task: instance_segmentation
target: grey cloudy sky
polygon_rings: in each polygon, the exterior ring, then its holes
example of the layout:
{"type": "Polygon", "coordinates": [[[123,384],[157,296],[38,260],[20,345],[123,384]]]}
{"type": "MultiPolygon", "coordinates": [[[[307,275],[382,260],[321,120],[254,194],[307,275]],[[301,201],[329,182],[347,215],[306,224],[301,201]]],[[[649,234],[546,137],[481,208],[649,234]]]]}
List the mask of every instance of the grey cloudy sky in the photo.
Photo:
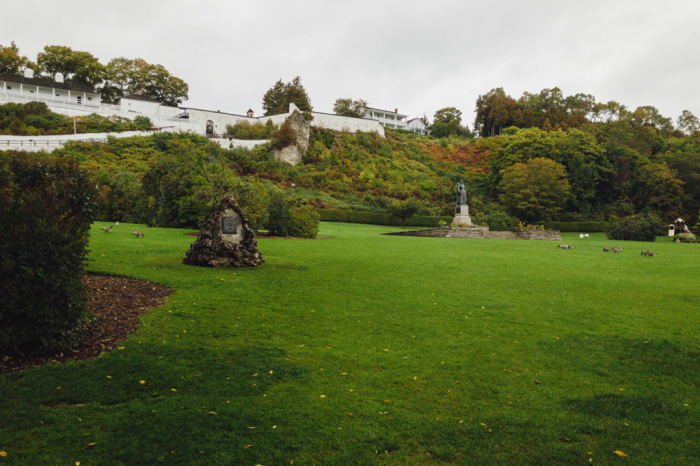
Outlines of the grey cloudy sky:
{"type": "Polygon", "coordinates": [[[508,0],[472,1],[358,0],[341,2],[329,0],[119,0],[3,0],[0,15],[0,45],[15,41],[21,53],[33,60],[45,45],[64,45],[94,54],[103,64],[116,57],[139,58],[161,65],[190,85],[188,106],[241,114],[251,107],[259,116],[263,94],[279,79],[287,82],[300,75],[316,111],[331,112],[334,101],[340,97],[367,100],[371,106],[399,111],[415,117],[432,116],[437,109],[453,105],[463,111],[464,121],[472,126],[476,97],[498,86],[517,99],[525,91],[536,93],[545,88],[559,87],[566,96],[580,92],[595,95],[597,102],[615,100],[632,109],[650,104],[675,121],[685,108],[700,117],[700,2],[689,0],[508,0]]]}

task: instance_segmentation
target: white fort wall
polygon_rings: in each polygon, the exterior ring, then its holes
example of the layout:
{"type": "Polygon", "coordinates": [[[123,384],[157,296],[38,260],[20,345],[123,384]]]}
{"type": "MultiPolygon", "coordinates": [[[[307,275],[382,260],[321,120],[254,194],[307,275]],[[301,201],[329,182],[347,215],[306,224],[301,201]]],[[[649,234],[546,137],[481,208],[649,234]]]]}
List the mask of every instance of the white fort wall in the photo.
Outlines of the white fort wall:
{"type": "MultiPolygon", "coordinates": [[[[215,135],[224,135],[227,125],[233,125],[243,120],[253,124],[257,123],[266,124],[269,119],[278,126],[298,108],[291,103],[289,113],[268,116],[254,117],[183,107],[172,107],[163,105],[157,102],[138,99],[122,98],[119,105],[102,104],[97,106],[62,102],[45,96],[30,97],[25,94],[19,97],[0,90],[0,104],[10,102],[24,103],[31,100],[45,102],[52,111],[69,116],[81,116],[95,113],[107,116],[119,116],[133,119],[139,116],[145,116],[151,119],[154,127],[168,130],[183,131],[191,131],[202,134],[206,134],[207,124],[211,120],[215,135]]],[[[376,120],[348,117],[332,114],[312,112],[311,126],[338,131],[355,132],[375,132],[385,137],[384,127],[376,120]]]]}

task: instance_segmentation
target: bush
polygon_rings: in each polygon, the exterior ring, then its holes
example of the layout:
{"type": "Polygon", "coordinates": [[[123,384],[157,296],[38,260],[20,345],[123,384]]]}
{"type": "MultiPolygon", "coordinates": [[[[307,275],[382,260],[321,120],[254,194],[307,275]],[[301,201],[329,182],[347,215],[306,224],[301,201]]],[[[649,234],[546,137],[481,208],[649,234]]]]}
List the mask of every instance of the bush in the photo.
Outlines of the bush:
{"type": "Polygon", "coordinates": [[[655,241],[656,236],[663,234],[665,227],[664,223],[654,214],[640,214],[640,215],[624,217],[616,222],[611,223],[605,233],[609,239],[619,240],[642,241],[655,241]]]}
{"type": "Polygon", "coordinates": [[[270,204],[269,203],[267,229],[271,235],[315,238],[318,233],[318,227],[320,220],[320,216],[317,210],[311,206],[307,205],[296,205],[284,197],[282,193],[278,192],[271,195],[270,204]]]}
{"type": "Polygon", "coordinates": [[[89,228],[96,210],[94,184],[79,167],[77,160],[54,158],[48,155],[29,155],[22,153],[8,153],[0,156],[0,216],[2,223],[0,236],[0,305],[0,354],[23,354],[65,347],[87,311],[81,279],[89,237],[89,228]]]}
{"type": "Polygon", "coordinates": [[[681,242],[688,242],[693,243],[697,242],[696,236],[691,232],[686,232],[675,235],[674,240],[681,242]]]}
{"type": "Polygon", "coordinates": [[[496,210],[488,214],[481,213],[474,215],[474,222],[478,224],[487,224],[490,231],[517,231],[521,230],[519,222],[504,211],[496,210]]]}

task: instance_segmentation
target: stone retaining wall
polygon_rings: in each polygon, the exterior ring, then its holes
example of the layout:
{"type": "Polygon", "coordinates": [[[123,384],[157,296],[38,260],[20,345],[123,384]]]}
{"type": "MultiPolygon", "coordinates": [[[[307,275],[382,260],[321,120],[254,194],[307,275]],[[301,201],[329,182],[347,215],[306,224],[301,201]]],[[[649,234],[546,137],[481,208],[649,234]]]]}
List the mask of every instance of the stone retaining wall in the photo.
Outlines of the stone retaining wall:
{"type": "Polygon", "coordinates": [[[549,240],[560,241],[561,238],[559,230],[526,230],[514,232],[504,231],[489,231],[488,227],[477,226],[471,227],[447,228],[437,228],[425,230],[418,230],[388,233],[388,235],[428,237],[449,238],[469,238],[492,239],[523,240],[549,240]]]}

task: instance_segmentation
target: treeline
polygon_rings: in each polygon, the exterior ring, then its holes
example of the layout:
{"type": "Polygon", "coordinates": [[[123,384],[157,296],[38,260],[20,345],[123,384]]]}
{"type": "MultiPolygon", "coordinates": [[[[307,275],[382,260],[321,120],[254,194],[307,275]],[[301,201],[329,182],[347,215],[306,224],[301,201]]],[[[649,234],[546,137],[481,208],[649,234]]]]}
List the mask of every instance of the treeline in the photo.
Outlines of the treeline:
{"type": "Polygon", "coordinates": [[[482,137],[489,137],[499,135],[508,127],[526,128],[538,128],[546,131],[579,128],[592,124],[626,121],[639,126],[653,128],[665,137],[691,135],[700,130],[700,121],[689,110],[684,110],[677,120],[676,128],[671,118],[665,117],[654,106],[641,106],[632,111],[625,106],[615,101],[597,102],[593,95],[580,93],[565,97],[560,89],[556,88],[545,89],[536,94],[525,92],[518,100],[506,94],[503,88],[496,88],[478,97],[475,110],[476,114],[474,125],[475,132],[482,137]]]}

